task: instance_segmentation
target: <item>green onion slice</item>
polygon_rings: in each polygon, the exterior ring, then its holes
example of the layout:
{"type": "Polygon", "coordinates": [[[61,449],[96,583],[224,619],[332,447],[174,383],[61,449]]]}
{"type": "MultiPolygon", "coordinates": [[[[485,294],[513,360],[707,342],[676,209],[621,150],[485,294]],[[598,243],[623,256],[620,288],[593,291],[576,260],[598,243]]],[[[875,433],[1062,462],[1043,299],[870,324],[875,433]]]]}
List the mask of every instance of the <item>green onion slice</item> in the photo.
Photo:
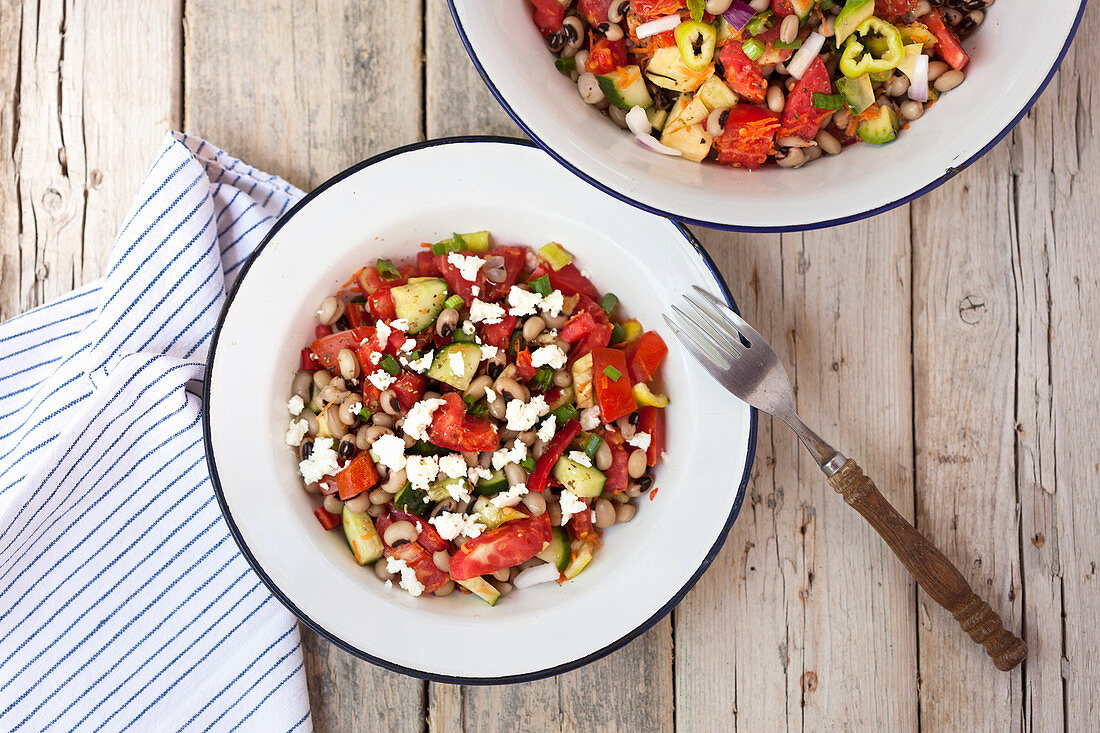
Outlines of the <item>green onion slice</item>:
{"type": "Polygon", "coordinates": [[[619,370],[612,366],[606,366],[602,372],[613,381],[618,381],[623,375],[619,370]]]}
{"type": "Polygon", "coordinates": [[[544,275],[529,283],[530,286],[533,291],[544,297],[549,295],[553,289],[547,275],[544,275]]]}
{"type": "Polygon", "coordinates": [[[392,376],[396,376],[400,374],[401,370],[401,366],[393,356],[386,354],[380,361],[379,366],[387,373],[392,376]]]}
{"type": "Polygon", "coordinates": [[[392,280],[400,277],[400,273],[391,260],[382,258],[377,259],[376,266],[380,277],[385,280],[392,280]]]}

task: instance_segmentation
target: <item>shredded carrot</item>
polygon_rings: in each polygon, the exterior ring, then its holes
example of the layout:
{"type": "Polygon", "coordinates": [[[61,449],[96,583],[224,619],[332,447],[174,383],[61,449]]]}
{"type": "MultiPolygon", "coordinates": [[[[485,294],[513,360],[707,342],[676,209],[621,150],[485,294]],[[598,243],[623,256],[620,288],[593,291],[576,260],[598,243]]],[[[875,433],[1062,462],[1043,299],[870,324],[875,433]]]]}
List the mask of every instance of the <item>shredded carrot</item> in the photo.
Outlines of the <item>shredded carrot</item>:
{"type": "Polygon", "coordinates": [[[359,276],[367,267],[363,267],[354,273],[352,277],[339,288],[338,293],[342,294],[354,285],[357,285],[359,276]]]}
{"type": "Polygon", "coordinates": [[[658,488],[654,487],[649,493],[649,498],[651,501],[655,500],[656,496],[658,492],[658,488]]]}

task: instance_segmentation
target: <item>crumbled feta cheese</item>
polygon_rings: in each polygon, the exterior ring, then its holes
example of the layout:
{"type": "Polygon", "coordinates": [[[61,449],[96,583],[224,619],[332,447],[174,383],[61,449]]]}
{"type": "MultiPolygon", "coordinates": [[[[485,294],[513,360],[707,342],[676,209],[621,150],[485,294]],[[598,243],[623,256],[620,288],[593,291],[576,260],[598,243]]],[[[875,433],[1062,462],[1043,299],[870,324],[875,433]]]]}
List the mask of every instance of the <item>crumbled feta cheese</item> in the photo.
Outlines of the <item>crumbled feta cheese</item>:
{"type": "Polygon", "coordinates": [[[471,499],[467,484],[463,482],[454,482],[446,484],[445,487],[451,499],[457,502],[465,501],[471,499]]]}
{"type": "Polygon", "coordinates": [[[589,431],[596,429],[600,423],[600,419],[599,408],[594,406],[582,410],[579,415],[579,419],[582,429],[589,431]]]}
{"type": "Polygon", "coordinates": [[[432,398],[422,400],[413,405],[406,416],[402,427],[405,434],[409,435],[418,440],[429,440],[426,430],[431,423],[433,414],[436,409],[444,404],[444,399],[432,398]]]}
{"type": "Polygon", "coordinates": [[[406,456],[406,472],[407,478],[414,488],[423,491],[427,491],[431,483],[435,481],[439,473],[439,459],[435,456],[414,456],[406,456]]]}
{"type": "Polygon", "coordinates": [[[567,490],[562,490],[560,497],[560,504],[562,516],[561,522],[563,527],[573,516],[589,510],[588,506],[575,495],[571,492],[567,490]]]}
{"type": "Polygon", "coordinates": [[[308,422],[303,419],[290,421],[285,437],[285,441],[289,446],[297,447],[301,445],[303,439],[308,432],[308,422]]]}
{"type": "Polygon", "coordinates": [[[388,341],[391,334],[391,327],[379,319],[375,324],[377,341],[384,346],[388,341]]]}
{"type": "Polygon", "coordinates": [[[549,407],[543,395],[537,395],[526,403],[515,400],[509,401],[506,408],[507,430],[525,431],[531,429],[539,418],[550,412],[549,407]]]}
{"type": "Polygon", "coordinates": [[[475,285],[471,287],[471,294],[475,297],[479,296],[480,292],[480,287],[475,285]]]}
{"type": "Polygon", "coordinates": [[[321,480],[324,476],[335,473],[339,470],[338,455],[334,447],[334,439],[329,437],[317,437],[314,442],[309,457],[299,462],[299,471],[307,484],[315,483],[321,480]]]}
{"type": "Polygon", "coordinates": [[[362,411],[363,407],[362,403],[360,401],[356,401],[348,406],[348,412],[352,415],[358,415],[362,411]]]}
{"type": "Polygon", "coordinates": [[[393,434],[382,434],[371,446],[371,450],[377,457],[378,462],[392,471],[398,471],[405,468],[406,462],[404,453],[405,443],[403,439],[393,434]]]}
{"type": "Polygon", "coordinates": [[[407,365],[409,368],[418,373],[424,373],[430,368],[434,359],[434,351],[430,350],[418,359],[413,361],[409,361],[407,365]]]}
{"type": "Polygon", "coordinates": [[[528,316],[535,315],[542,302],[542,296],[538,293],[515,286],[512,286],[507,297],[507,301],[511,307],[509,311],[510,315],[519,316],[528,316]]]}
{"type": "Polygon", "coordinates": [[[448,355],[448,361],[451,372],[457,377],[464,377],[466,374],[466,368],[465,361],[462,354],[457,351],[451,351],[448,355]]]}
{"type": "Polygon", "coordinates": [[[593,466],[591,460],[586,453],[579,451],[570,451],[568,455],[569,459],[578,464],[587,467],[593,466]]]}
{"type": "Polygon", "coordinates": [[[485,398],[488,403],[492,403],[496,401],[497,395],[495,391],[487,387],[485,391],[485,398]]]}
{"type": "Polygon", "coordinates": [[[531,353],[532,365],[534,367],[548,366],[554,369],[561,369],[567,364],[567,357],[564,351],[556,344],[540,347],[531,353]]]}
{"type": "Polygon", "coordinates": [[[649,433],[643,432],[637,432],[633,437],[626,441],[627,443],[644,451],[648,450],[651,443],[652,437],[649,433]]]}
{"type": "Polygon", "coordinates": [[[476,256],[468,256],[453,252],[448,254],[447,261],[457,269],[461,277],[466,281],[473,282],[477,280],[478,274],[485,260],[476,256]]]}
{"type": "Polygon", "coordinates": [[[581,268],[581,273],[585,278],[590,279],[592,278],[592,273],[585,268],[581,268]]]}
{"type": "Polygon", "coordinates": [[[478,466],[470,468],[467,473],[467,480],[472,485],[476,485],[481,479],[490,479],[493,473],[486,468],[478,466]]]}
{"type": "Polygon", "coordinates": [[[381,360],[383,356],[382,352],[374,351],[369,352],[369,360],[373,365],[377,365],[381,360]]]}
{"type": "Polygon", "coordinates": [[[490,345],[481,345],[481,359],[482,361],[494,359],[500,351],[497,347],[490,345]]]}
{"type": "Polygon", "coordinates": [[[400,348],[400,351],[406,352],[410,352],[414,350],[417,343],[415,339],[407,338],[400,348]]]}
{"type": "Polygon", "coordinates": [[[521,483],[510,488],[506,491],[499,493],[490,499],[490,504],[495,507],[501,508],[514,506],[520,502],[522,496],[529,493],[525,484],[521,483]]]}
{"type": "Polygon", "coordinates": [[[423,592],[425,587],[418,579],[414,570],[408,566],[404,560],[391,557],[387,558],[387,570],[391,573],[395,574],[400,573],[400,578],[399,585],[414,597],[420,596],[423,592]]]}
{"type": "Polygon", "coordinates": [[[564,298],[562,293],[558,290],[554,290],[542,299],[540,307],[547,315],[556,316],[560,314],[564,306],[564,298]]]}
{"type": "Polygon", "coordinates": [[[527,446],[517,439],[515,440],[511,449],[501,449],[494,452],[492,458],[492,465],[494,469],[498,470],[502,469],[505,465],[512,463],[519,463],[527,457],[527,446]]]}
{"type": "Polygon", "coordinates": [[[501,322],[505,315],[504,309],[500,306],[494,303],[488,303],[475,298],[470,307],[470,320],[475,323],[479,322],[487,324],[496,324],[501,322]]]}
{"type": "Polygon", "coordinates": [[[287,407],[291,415],[296,417],[299,416],[304,408],[304,401],[300,396],[294,395],[288,400],[287,407]]]}
{"type": "Polygon", "coordinates": [[[486,528],[479,520],[478,516],[444,511],[437,516],[429,519],[429,523],[433,525],[443,539],[449,541],[461,536],[472,538],[478,537],[486,528]]]}
{"type": "Polygon", "coordinates": [[[460,454],[454,453],[440,457],[439,462],[440,470],[449,478],[462,478],[466,477],[467,467],[465,460],[460,454]]]}
{"type": "Polygon", "coordinates": [[[476,328],[473,323],[468,320],[462,323],[461,328],[463,332],[470,336],[476,336],[476,328]]]}
{"type": "Polygon", "coordinates": [[[404,332],[407,332],[409,328],[409,323],[407,319],[401,318],[390,322],[390,326],[392,329],[404,332]]]}
{"type": "Polygon", "coordinates": [[[396,379],[395,377],[382,370],[377,370],[369,375],[368,379],[372,385],[373,385],[381,391],[384,391],[389,388],[396,379]]]}
{"type": "Polygon", "coordinates": [[[537,432],[536,437],[544,442],[549,442],[553,437],[556,432],[556,416],[551,415],[543,421],[537,432]]]}

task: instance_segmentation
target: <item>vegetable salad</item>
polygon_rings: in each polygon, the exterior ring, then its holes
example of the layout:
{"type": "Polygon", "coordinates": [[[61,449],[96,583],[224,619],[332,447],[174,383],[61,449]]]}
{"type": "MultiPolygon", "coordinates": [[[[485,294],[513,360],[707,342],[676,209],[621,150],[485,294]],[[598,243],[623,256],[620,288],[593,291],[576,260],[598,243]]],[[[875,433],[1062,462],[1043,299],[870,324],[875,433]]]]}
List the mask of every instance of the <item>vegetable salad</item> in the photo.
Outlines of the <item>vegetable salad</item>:
{"type": "Polygon", "coordinates": [[[534,22],[558,57],[556,67],[576,81],[582,100],[603,110],[652,152],[699,162],[710,158],[723,165],[756,169],[773,159],[781,167],[796,168],[823,155],[837,155],[847,146],[859,143],[882,145],[892,142],[908,123],[919,119],[940,95],[962,84],[969,59],[960,43],[959,32],[971,33],[984,18],[984,8],[990,0],[593,0],[533,0],[534,22]]]}
{"type": "Polygon", "coordinates": [[[564,248],[554,242],[535,250],[520,246],[493,246],[488,232],[475,232],[424,246],[414,260],[404,263],[381,259],[356,273],[345,288],[321,302],[314,340],[302,349],[287,408],[291,415],[285,441],[298,450],[299,468],[306,490],[319,498],[314,514],[325,531],[341,528],[357,563],[371,566],[388,587],[399,587],[413,595],[469,592],[491,605],[514,588],[575,578],[598,552],[602,530],[635,517],[637,497],[656,494],[651,472],[664,455],[666,398],[653,383],[668,350],[660,335],[621,315],[615,294],[601,294],[564,248]]]}

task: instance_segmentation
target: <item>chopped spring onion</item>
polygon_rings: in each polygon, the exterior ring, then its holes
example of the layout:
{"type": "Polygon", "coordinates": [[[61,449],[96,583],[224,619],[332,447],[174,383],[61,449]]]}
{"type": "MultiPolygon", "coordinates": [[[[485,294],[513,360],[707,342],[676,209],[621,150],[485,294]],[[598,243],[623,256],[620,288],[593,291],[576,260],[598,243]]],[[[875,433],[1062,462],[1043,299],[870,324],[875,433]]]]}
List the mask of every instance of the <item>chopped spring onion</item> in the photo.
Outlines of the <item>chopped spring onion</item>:
{"type": "Polygon", "coordinates": [[[529,472],[533,471],[536,468],[537,462],[533,457],[529,456],[520,461],[519,465],[525,470],[529,472]]]}
{"type": "Polygon", "coordinates": [[[767,31],[772,25],[772,10],[765,10],[753,18],[745,27],[749,34],[755,36],[759,35],[767,31]]]}
{"type": "Polygon", "coordinates": [[[473,395],[465,395],[463,399],[467,406],[466,412],[471,415],[478,417],[484,416],[488,414],[488,408],[486,404],[473,398],[473,395]]]}
{"type": "Polygon", "coordinates": [[[617,381],[623,376],[621,371],[612,366],[606,366],[602,373],[613,381],[617,381]]]}
{"type": "Polygon", "coordinates": [[[544,297],[550,295],[553,289],[549,280],[548,275],[544,275],[528,283],[533,291],[544,297]]]}
{"type": "Polygon", "coordinates": [[[392,355],[386,354],[380,361],[378,366],[391,376],[396,376],[400,374],[401,370],[401,366],[392,355]]]}
{"type": "Polygon", "coordinates": [[[673,14],[651,21],[638,25],[635,31],[636,37],[640,39],[659,34],[667,31],[674,30],[680,23],[682,18],[677,14],[673,14]]]}
{"type": "Polygon", "coordinates": [[[839,110],[845,108],[845,102],[844,97],[840,94],[825,94],[816,92],[812,94],[813,107],[824,110],[839,110]]]}
{"type": "Polygon", "coordinates": [[[923,103],[927,103],[929,98],[929,57],[923,54],[921,54],[917,57],[913,72],[913,78],[908,91],[908,95],[912,100],[923,103]]]}
{"type": "Polygon", "coordinates": [[[620,324],[616,323],[612,325],[612,329],[610,339],[612,343],[619,343],[625,340],[627,335],[625,329],[620,324]]]}
{"type": "Polygon", "coordinates": [[[538,392],[545,392],[550,386],[554,374],[554,370],[547,367],[540,367],[533,378],[532,385],[533,389],[538,392]]]}
{"type": "Polygon", "coordinates": [[[462,297],[456,294],[453,294],[444,301],[444,306],[447,308],[457,309],[462,307],[465,303],[462,297]]]}
{"type": "Polygon", "coordinates": [[[730,26],[733,31],[740,32],[754,17],[755,13],[749,5],[739,0],[734,0],[726,11],[722,13],[722,16],[730,26]]]}
{"type": "Polygon", "coordinates": [[[560,426],[577,416],[577,408],[571,403],[566,403],[553,410],[551,414],[556,418],[556,424],[560,426]]]}
{"type": "Polygon", "coordinates": [[[598,435],[593,434],[588,440],[584,448],[584,452],[589,458],[594,460],[597,452],[604,440],[598,435]]]}
{"type": "Polygon", "coordinates": [[[601,308],[609,315],[611,314],[618,302],[618,298],[612,293],[606,293],[600,301],[601,308]]]}
{"type": "Polygon", "coordinates": [[[652,130],[652,126],[644,108],[636,105],[625,115],[625,120],[631,133],[637,135],[646,134],[650,134],[652,130]]]}
{"type": "Polygon", "coordinates": [[[354,295],[349,301],[349,303],[362,303],[366,300],[365,296],[361,295],[354,295]]]}
{"type": "Polygon", "coordinates": [[[552,563],[544,563],[523,570],[516,575],[513,583],[515,588],[519,589],[523,589],[540,584],[558,580],[560,573],[556,565],[552,563]]]}
{"type": "Polygon", "coordinates": [[[368,408],[364,406],[360,410],[357,414],[361,420],[366,421],[370,420],[372,413],[368,408]]]}
{"type": "Polygon", "coordinates": [[[778,40],[772,41],[772,46],[774,49],[785,50],[791,50],[798,49],[802,44],[801,38],[788,43],[778,40]]]}
{"type": "Polygon", "coordinates": [[[817,57],[824,45],[826,38],[819,33],[813,31],[792,58],[787,64],[787,70],[792,77],[800,80],[817,57]]]}
{"type": "Polygon", "coordinates": [[[456,232],[451,239],[432,244],[431,249],[432,253],[436,255],[460,251],[466,248],[465,242],[456,232]]]}
{"type": "Polygon", "coordinates": [[[655,137],[650,134],[636,135],[636,139],[639,143],[653,151],[662,154],[677,157],[682,155],[682,151],[665,145],[659,142],[655,137]]]}
{"type": "Polygon", "coordinates": [[[565,73],[577,70],[576,69],[576,61],[574,57],[566,57],[562,58],[555,59],[555,66],[558,71],[565,73]]]}
{"type": "Polygon", "coordinates": [[[376,266],[380,277],[385,280],[390,280],[400,278],[400,273],[390,259],[378,258],[376,264],[376,266]]]}
{"type": "Polygon", "coordinates": [[[742,43],[742,50],[749,59],[755,61],[761,57],[765,51],[765,47],[763,43],[756,39],[751,39],[742,43]]]}

